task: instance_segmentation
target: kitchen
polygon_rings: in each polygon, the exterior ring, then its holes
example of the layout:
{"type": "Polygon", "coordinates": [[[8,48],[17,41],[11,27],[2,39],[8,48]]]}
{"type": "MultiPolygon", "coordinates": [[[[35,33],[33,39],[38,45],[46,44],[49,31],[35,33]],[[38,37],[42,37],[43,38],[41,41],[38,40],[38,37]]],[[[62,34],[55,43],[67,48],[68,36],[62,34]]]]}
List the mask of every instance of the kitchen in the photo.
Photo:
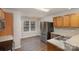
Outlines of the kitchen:
{"type": "MultiPolygon", "coordinates": [[[[49,11],[44,12],[36,10],[38,11],[36,12],[34,11],[37,11],[33,9],[35,8],[25,8],[21,9],[15,8],[9,9],[7,8],[3,10],[5,11],[13,13],[5,17],[8,18],[10,17],[11,18],[7,20],[7,24],[6,26],[5,25],[5,21],[0,21],[1,24],[3,24],[4,22],[4,26],[2,25],[0,25],[0,36],[1,36],[0,39],[1,43],[2,41],[6,41],[8,38],[8,40],[14,40],[12,41],[16,44],[13,44],[13,47],[12,49],[14,50],[20,48],[21,48],[21,40],[19,39],[32,37],[36,36],[40,36],[41,40],[43,40],[45,45],[48,47],[44,49],[48,49],[44,51],[62,51],[60,50],[69,51],[75,51],[79,50],[78,40],[79,34],[79,9],[73,8],[70,9],[66,8],[49,8],[49,11]],[[40,28],[41,23],[49,23],[48,26],[46,24],[44,25],[42,30],[44,31],[41,31],[41,26],[40,28]],[[7,26],[8,26],[5,33],[3,35],[3,33],[1,34],[2,31],[4,31],[4,27],[5,29],[6,27],[7,26]],[[45,33],[45,38],[41,37],[44,35],[41,33],[45,33]],[[48,39],[47,37],[49,31],[49,35],[50,35],[48,39]],[[7,39],[6,38],[5,39],[6,35],[8,35],[7,38],[7,39]],[[13,19],[11,15],[13,14],[13,19]],[[30,26],[31,28],[28,27],[30,26]],[[9,26],[9,30],[8,28],[9,26]],[[4,35],[5,37],[3,37],[4,35]],[[41,17],[38,17],[39,16],[41,17]],[[13,23],[15,24],[12,24],[13,23]]],[[[10,44],[11,46],[12,46],[12,44],[10,44]]]]}

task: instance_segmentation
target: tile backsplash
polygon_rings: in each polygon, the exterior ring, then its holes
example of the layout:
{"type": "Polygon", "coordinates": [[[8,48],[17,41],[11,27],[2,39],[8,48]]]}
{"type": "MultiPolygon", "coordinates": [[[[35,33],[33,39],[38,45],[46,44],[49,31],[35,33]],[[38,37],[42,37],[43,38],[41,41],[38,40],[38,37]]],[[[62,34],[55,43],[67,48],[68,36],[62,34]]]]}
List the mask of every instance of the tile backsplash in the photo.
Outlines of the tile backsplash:
{"type": "Polygon", "coordinates": [[[79,34],[79,28],[70,28],[72,29],[64,28],[55,28],[54,31],[54,33],[62,35],[71,37],[75,35],[79,34]]]}

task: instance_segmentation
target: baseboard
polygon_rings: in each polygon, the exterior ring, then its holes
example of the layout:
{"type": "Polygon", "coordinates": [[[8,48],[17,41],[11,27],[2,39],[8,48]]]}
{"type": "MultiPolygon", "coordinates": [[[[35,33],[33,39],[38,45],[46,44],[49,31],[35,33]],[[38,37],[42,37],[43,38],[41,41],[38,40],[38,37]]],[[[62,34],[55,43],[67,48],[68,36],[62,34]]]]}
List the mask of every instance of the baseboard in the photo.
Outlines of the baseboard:
{"type": "Polygon", "coordinates": [[[21,48],[21,45],[17,46],[13,49],[17,49],[21,48]]]}
{"type": "Polygon", "coordinates": [[[27,38],[38,37],[39,36],[40,38],[40,35],[36,35],[36,36],[24,37],[20,38],[22,39],[27,38]]]}

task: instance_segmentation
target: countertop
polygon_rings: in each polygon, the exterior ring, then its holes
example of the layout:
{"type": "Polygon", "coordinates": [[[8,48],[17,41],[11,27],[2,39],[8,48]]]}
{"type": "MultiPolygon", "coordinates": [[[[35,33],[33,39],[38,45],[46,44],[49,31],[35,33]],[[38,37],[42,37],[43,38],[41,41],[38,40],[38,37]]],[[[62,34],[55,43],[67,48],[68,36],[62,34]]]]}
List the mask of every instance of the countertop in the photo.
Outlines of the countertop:
{"type": "Polygon", "coordinates": [[[55,45],[60,48],[64,50],[65,48],[64,43],[65,42],[61,40],[57,40],[54,38],[46,41],[54,45],[55,45]]]}
{"type": "Polygon", "coordinates": [[[11,40],[13,39],[12,35],[7,35],[9,36],[0,36],[0,42],[4,41],[11,40]]]}
{"type": "Polygon", "coordinates": [[[54,38],[46,41],[52,44],[53,46],[53,44],[60,48],[65,50],[66,49],[65,44],[66,43],[70,44],[71,45],[79,48],[79,34],[77,35],[76,35],[72,37],[71,38],[66,40],[66,41],[61,40],[57,40],[54,38]]]}
{"type": "Polygon", "coordinates": [[[71,44],[73,46],[79,47],[79,34],[74,36],[73,37],[66,41],[66,43],[71,44]]]}

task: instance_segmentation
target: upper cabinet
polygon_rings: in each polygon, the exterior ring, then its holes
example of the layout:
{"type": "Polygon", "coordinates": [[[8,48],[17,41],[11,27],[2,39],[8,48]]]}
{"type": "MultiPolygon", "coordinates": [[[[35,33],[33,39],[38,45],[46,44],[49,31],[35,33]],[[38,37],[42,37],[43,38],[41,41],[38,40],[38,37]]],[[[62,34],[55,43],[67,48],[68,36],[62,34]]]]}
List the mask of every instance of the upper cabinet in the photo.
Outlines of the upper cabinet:
{"type": "Polygon", "coordinates": [[[54,27],[58,27],[57,28],[61,27],[66,28],[64,27],[77,28],[79,27],[79,13],[73,13],[75,14],[71,14],[59,17],[60,16],[56,17],[53,18],[54,22],[54,27]]]}
{"type": "Polygon", "coordinates": [[[4,19],[5,17],[4,12],[0,7],[0,19],[4,19]]]}
{"type": "Polygon", "coordinates": [[[1,31],[0,32],[0,36],[13,35],[13,15],[11,13],[5,12],[4,13],[5,17],[4,21],[5,19],[5,30],[1,31]]]}
{"type": "Polygon", "coordinates": [[[70,15],[66,15],[64,16],[63,17],[63,27],[70,27],[70,15]]]}
{"type": "Polygon", "coordinates": [[[57,27],[57,17],[54,17],[53,19],[53,23],[54,27],[57,27]]]}
{"type": "Polygon", "coordinates": [[[5,12],[5,16],[6,24],[6,35],[12,35],[13,33],[13,17],[12,13],[9,13],[5,12]]]}
{"type": "Polygon", "coordinates": [[[79,14],[77,13],[71,15],[70,24],[71,27],[79,27],[79,14]]]}
{"type": "Polygon", "coordinates": [[[56,23],[57,21],[57,27],[62,27],[63,25],[63,19],[61,16],[57,17],[56,23]]]}
{"type": "Polygon", "coordinates": [[[61,16],[57,16],[59,17],[55,17],[53,20],[55,28],[56,27],[62,27],[63,23],[63,18],[61,16]]]}

